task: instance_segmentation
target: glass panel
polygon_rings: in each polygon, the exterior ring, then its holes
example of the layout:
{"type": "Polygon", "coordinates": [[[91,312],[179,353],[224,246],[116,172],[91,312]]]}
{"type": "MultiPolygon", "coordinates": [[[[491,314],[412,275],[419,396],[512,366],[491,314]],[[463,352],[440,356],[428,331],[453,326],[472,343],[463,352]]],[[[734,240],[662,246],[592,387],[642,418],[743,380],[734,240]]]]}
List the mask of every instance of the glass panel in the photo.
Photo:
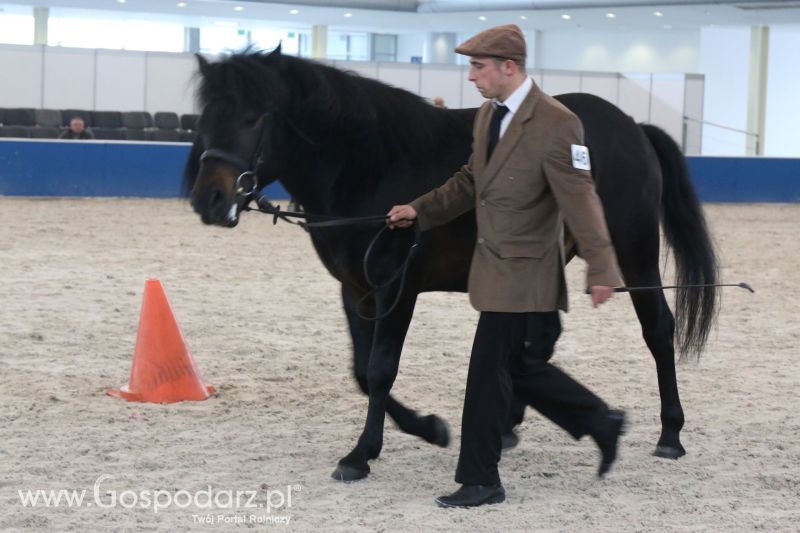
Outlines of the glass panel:
{"type": "Polygon", "coordinates": [[[223,52],[240,51],[248,46],[248,31],[240,28],[234,23],[227,24],[219,23],[217,25],[211,26],[204,26],[200,28],[200,48],[201,52],[215,54],[223,52]]]}
{"type": "Polygon", "coordinates": [[[32,45],[34,41],[34,20],[33,16],[0,13],[0,43],[9,44],[32,45]]]}
{"type": "Polygon", "coordinates": [[[327,56],[329,59],[342,60],[368,61],[370,59],[369,52],[369,33],[361,33],[333,31],[329,31],[327,45],[327,56]]]}
{"type": "Polygon", "coordinates": [[[128,20],[93,18],[73,18],[51,17],[48,23],[48,45],[84,48],[124,49],[128,50],[149,51],[182,52],[184,47],[184,30],[183,25],[143,20],[128,20]]]}

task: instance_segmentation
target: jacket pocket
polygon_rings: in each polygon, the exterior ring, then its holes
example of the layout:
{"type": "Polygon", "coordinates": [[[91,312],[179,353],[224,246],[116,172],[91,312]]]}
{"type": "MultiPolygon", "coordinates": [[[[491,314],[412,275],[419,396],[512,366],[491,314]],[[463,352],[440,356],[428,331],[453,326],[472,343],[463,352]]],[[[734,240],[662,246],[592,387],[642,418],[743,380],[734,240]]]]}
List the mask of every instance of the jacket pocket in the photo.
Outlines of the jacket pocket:
{"type": "Polygon", "coordinates": [[[544,242],[540,241],[524,240],[509,240],[498,243],[497,248],[499,256],[504,259],[515,258],[533,258],[538,259],[543,258],[547,251],[547,247],[544,242]]]}

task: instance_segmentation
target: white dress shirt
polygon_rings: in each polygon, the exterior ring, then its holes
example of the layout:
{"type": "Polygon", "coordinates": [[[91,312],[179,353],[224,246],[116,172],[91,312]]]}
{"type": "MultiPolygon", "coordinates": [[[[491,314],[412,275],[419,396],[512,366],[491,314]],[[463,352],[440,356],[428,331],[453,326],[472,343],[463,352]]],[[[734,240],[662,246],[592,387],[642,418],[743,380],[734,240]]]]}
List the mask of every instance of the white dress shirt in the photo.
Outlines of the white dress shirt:
{"type": "Polygon", "coordinates": [[[526,77],[522,84],[504,101],[502,102],[495,100],[494,105],[500,104],[505,105],[508,109],[508,111],[501,121],[500,132],[499,138],[502,138],[508,126],[524,100],[532,88],[533,87],[533,83],[530,77],[526,77]]]}

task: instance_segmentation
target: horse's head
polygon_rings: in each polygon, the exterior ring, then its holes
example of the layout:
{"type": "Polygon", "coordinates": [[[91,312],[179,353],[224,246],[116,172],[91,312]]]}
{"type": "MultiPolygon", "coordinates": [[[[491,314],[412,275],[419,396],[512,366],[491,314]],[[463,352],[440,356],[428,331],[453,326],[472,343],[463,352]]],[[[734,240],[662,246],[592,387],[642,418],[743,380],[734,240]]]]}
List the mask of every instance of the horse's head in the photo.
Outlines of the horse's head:
{"type": "Polygon", "coordinates": [[[282,59],[280,48],[268,54],[248,52],[232,55],[218,62],[212,63],[197,55],[201,80],[199,95],[203,108],[198,124],[199,133],[184,175],[184,189],[190,194],[192,206],[206,224],[215,224],[232,227],[238,223],[239,214],[253,194],[276,179],[281,171],[274,156],[276,149],[276,115],[288,105],[289,95],[280,79],[280,66],[282,59]]]}

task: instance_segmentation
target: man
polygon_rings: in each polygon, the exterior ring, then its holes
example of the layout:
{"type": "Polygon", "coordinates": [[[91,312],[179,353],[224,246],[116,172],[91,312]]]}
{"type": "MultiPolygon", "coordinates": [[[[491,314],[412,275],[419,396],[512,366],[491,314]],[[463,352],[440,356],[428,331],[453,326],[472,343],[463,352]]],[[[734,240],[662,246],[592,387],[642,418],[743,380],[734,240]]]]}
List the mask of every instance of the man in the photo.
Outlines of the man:
{"type": "Polygon", "coordinates": [[[588,265],[587,282],[595,308],[613,295],[613,286],[621,284],[616,259],[589,168],[589,156],[579,119],[559,102],[542,92],[525,73],[526,45],[521,30],[513,24],[485,30],[456,48],[456,52],[470,57],[470,79],[488,101],[477,112],[473,129],[473,152],[467,164],[443,185],[406,205],[394,206],[388,214],[390,227],[408,227],[416,219],[423,231],[444,223],[471,209],[476,209],[478,235],[469,276],[470,303],[481,313],[472,348],[463,413],[460,455],[455,480],[463,485],[455,493],[437,498],[438,505],[446,507],[469,507],[505,501],[505,492],[498,473],[502,431],[508,418],[512,391],[578,439],[589,434],[600,447],[601,460],[597,475],[605,475],[616,458],[618,440],[624,428],[624,412],[610,410],[602,400],[549,362],[561,330],[558,310],[567,310],[562,227],[565,221],[588,265]]]}
{"type": "Polygon", "coordinates": [[[65,131],[60,135],[59,139],[80,140],[89,140],[94,139],[94,135],[90,130],[85,128],[85,123],[83,118],[79,116],[75,116],[70,121],[69,129],[65,131]]]}
{"type": "Polygon", "coordinates": [[[434,106],[441,108],[446,108],[444,98],[441,96],[435,96],[433,100],[434,106]]]}

